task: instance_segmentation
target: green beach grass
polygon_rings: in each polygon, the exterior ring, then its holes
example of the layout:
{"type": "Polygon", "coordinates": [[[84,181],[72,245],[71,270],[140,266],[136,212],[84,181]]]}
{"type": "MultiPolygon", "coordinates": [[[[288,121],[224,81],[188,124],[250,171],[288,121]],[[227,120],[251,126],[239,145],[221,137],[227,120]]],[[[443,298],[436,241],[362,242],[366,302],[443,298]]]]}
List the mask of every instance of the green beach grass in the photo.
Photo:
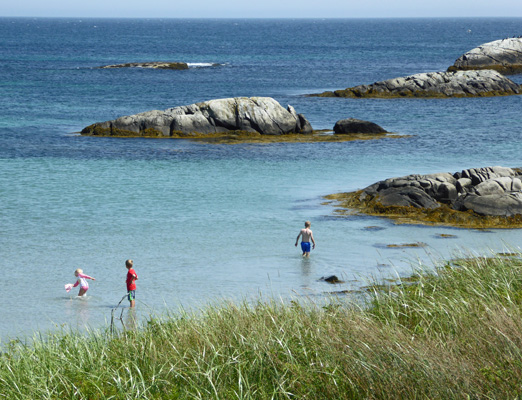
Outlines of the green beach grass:
{"type": "Polygon", "coordinates": [[[264,302],[210,306],[197,313],[183,313],[159,319],[151,319],[137,330],[128,330],[111,335],[109,331],[86,334],[55,334],[27,345],[12,340],[0,357],[0,398],[15,399],[519,399],[522,393],[522,262],[519,255],[496,255],[489,257],[463,258],[440,264],[435,270],[422,270],[404,284],[385,287],[378,285],[368,287],[368,304],[364,308],[347,299],[332,299],[323,306],[305,302],[264,302]]]}

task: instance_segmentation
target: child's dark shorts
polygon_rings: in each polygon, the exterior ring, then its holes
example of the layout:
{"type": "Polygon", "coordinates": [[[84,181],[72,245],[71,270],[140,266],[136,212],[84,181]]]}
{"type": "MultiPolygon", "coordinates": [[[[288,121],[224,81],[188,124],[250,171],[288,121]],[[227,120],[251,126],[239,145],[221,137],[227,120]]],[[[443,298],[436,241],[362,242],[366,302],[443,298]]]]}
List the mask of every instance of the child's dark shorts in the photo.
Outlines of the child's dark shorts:
{"type": "Polygon", "coordinates": [[[130,290],[132,291],[128,291],[128,300],[131,301],[135,300],[135,290],[130,290]]]}

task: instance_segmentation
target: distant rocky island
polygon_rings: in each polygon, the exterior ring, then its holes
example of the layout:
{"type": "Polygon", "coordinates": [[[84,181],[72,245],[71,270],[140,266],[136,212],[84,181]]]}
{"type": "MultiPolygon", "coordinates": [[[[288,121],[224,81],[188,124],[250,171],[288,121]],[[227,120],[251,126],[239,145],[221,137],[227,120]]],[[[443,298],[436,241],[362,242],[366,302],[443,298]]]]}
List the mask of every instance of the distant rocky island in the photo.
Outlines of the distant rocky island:
{"type": "Polygon", "coordinates": [[[161,111],[155,110],[118,118],[114,120],[96,123],[83,129],[81,133],[85,135],[110,136],[186,137],[239,131],[264,135],[306,134],[312,132],[313,128],[304,115],[297,113],[294,108],[290,105],[285,109],[274,99],[266,97],[236,98],[216,99],[185,106],[176,107],[161,111]]]}
{"type": "Polygon", "coordinates": [[[394,98],[409,97],[432,98],[467,97],[480,97],[517,95],[522,93],[521,86],[499,73],[517,73],[522,71],[522,37],[517,37],[493,41],[482,45],[462,55],[455,62],[446,72],[438,72],[422,73],[376,82],[372,84],[365,84],[338,90],[308,95],[316,97],[378,98],[394,98]]]}
{"type": "Polygon", "coordinates": [[[136,62],[132,63],[128,63],[108,65],[99,67],[101,69],[129,68],[134,68],[157,69],[185,70],[189,68],[188,64],[184,62],[136,62]]]}
{"type": "Polygon", "coordinates": [[[452,66],[448,69],[449,71],[466,70],[471,70],[492,69],[505,74],[512,74],[522,72],[522,37],[513,37],[494,41],[483,44],[467,52],[458,58],[452,66]]]}
{"type": "Polygon", "coordinates": [[[511,95],[517,95],[522,93],[521,86],[495,71],[491,70],[481,70],[477,71],[464,71],[442,72],[422,73],[409,76],[382,81],[367,85],[361,85],[341,90],[323,92],[310,96],[325,97],[373,98],[392,98],[411,97],[434,98],[463,97],[502,96],[511,95]]]}
{"type": "Polygon", "coordinates": [[[387,138],[402,138],[402,136],[390,133],[372,122],[353,119],[340,120],[336,123],[333,134],[327,130],[315,131],[305,116],[297,113],[290,104],[285,108],[272,98],[266,97],[238,97],[235,98],[216,99],[184,106],[176,107],[161,111],[154,110],[89,125],[81,131],[82,135],[98,136],[131,137],[179,138],[222,143],[253,142],[312,142],[364,140],[387,138]]]}
{"type": "Polygon", "coordinates": [[[342,207],[338,212],[345,213],[361,212],[366,214],[391,218],[401,223],[437,224],[469,228],[522,228],[522,169],[501,167],[484,167],[464,170],[454,173],[438,173],[426,175],[411,175],[383,180],[358,191],[327,196],[328,199],[335,201],[342,207]]]}

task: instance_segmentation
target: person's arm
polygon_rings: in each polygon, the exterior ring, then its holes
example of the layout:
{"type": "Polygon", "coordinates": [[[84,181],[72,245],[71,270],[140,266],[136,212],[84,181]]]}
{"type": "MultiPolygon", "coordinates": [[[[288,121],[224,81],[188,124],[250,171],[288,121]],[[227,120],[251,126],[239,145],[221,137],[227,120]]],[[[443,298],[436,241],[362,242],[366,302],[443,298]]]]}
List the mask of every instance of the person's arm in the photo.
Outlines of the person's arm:
{"type": "Polygon", "coordinates": [[[72,287],[73,287],[73,288],[78,286],[80,282],[80,279],[78,279],[74,284],[72,287]]]}
{"type": "Polygon", "coordinates": [[[299,245],[298,244],[299,239],[302,234],[302,232],[301,230],[296,239],[295,246],[299,245]]]}
{"type": "Polygon", "coordinates": [[[90,280],[94,280],[96,279],[85,274],[79,274],[78,276],[81,278],[90,279],[90,280]]]}
{"type": "Polygon", "coordinates": [[[310,236],[313,246],[312,248],[315,249],[316,244],[315,243],[314,236],[313,238],[313,233],[311,233],[311,238],[310,236]]]}
{"type": "MultiPolygon", "coordinates": [[[[135,273],[130,273],[131,279],[130,278],[130,283],[131,285],[134,281],[138,280],[138,275],[135,273]]],[[[127,279],[126,280],[127,282],[127,279]]]]}

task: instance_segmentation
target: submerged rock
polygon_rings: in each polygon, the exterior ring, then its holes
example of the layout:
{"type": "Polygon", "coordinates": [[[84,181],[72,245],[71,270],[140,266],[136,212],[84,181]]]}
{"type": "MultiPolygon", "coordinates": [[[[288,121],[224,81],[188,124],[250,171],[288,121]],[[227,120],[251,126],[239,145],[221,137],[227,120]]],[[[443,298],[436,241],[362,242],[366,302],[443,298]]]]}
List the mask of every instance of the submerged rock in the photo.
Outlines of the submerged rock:
{"type": "Polygon", "coordinates": [[[337,276],[335,275],[331,275],[326,277],[322,277],[318,280],[322,281],[326,281],[325,282],[333,284],[340,283],[344,283],[344,281],[339,280],[337,276]]]}
{"type": "Polygon", "coordinates": [[[388,248],[407,248],[426,247],[427,245],[428,244],[421,242],[416,242],[415,243],[411,243],[393,244],[389,244],[385,246],[388,248]]]}
{"type": "Polygon", "coordinates": [[[184,62],[138,62],[134,63],[130,63],[116,64],[98,67],[102,69],[127,68],[136,68],[157,69],[164,69],[181,70],[185,70],[189,68],[188,64],[184,62]]]}
{"type": "Polygon", "coordinates": [[[384,133],[389,133],[378,125],[372,122],[351,118],[337,121],[334,127],[334,133],[337,134],[365,133],[375,134],[384,133]]]}
{"type": "Polygon", "coordinates": [[[235,131],[250,133],[258,133],[264,135],[305,134],[314,132],[311,126],[303,114],[297,114],[294,108],[290,105],[285,109],[276,100],[266,97],[256,97],[248,98],[237,98],[217,99],[185,106],[171,108],[163,111],[155,110],[133,115],[121,117],[114,120],[96,123],[83,129],[81,133],[85,135],[112,136],[142,136],[165,137],[189,137],[197,135],[208,135],[235,131]]]}
{"type": "Polygon", "coordinates": [[[471,70],[492,69],[504,73],[518,73],[522,71],[522,37],[497,40],[483,44],[465,53],[456,60],[453,66],[449,67],[447,71],[466,70],[471,70]]]}
{"type": "Polygon", "coordinates": [[[332,92],[326,92],[311,96],[328,97],[376,98],[421,97],[432,98],[497,96],[522,94],[521,86],[495,71],[491,70],[482,70],[478,71],[462,71],[422,73],[378,82],[368,85],[361,85],[332,92]]]}
{"type": "Polygon", "coordinates": [[[504,227],[512,223],[522,227],[522,170],[502,167],[485,167],[464,170],[456,173],[440,173],[425,175],[411,175],[383,180],[371,185],[360,191],[349,193],[337,199],[343,202],[345,207],[354,208],[370,214],[385,215],[428,223],[443,223],[456,226],[481,225],[481,218],[485,225],[504,227]],[[509,221],[497,219],[499,217],[512,219],[509,221]]]}

